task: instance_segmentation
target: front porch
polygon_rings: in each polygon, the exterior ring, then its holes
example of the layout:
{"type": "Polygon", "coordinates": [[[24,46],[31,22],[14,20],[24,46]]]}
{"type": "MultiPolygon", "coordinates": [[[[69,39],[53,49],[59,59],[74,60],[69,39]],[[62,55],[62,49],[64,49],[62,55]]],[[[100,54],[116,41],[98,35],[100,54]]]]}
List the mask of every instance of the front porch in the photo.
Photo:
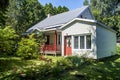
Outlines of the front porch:
{"type": "Polygon", "coordinates": [[[55,31],[56,30],[52,31],[46,31],[45,33],[46,39],[46,43],[42,46],[40,46],[40,53],[42,53],[46,55],[49,54],[55,55],[56,57],[57,54],[61,55],[61,32],[55,31]]]}

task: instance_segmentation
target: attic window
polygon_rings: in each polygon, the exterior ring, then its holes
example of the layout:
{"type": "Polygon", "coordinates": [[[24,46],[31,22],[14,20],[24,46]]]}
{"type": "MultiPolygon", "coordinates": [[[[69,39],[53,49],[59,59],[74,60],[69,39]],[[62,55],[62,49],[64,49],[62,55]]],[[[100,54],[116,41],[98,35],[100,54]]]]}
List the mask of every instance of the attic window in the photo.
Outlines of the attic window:
{"type": "Polygon", "coordinates": [[[82,14],[81,16],[80,14],[80,18],[83,18],[82,14]]]}

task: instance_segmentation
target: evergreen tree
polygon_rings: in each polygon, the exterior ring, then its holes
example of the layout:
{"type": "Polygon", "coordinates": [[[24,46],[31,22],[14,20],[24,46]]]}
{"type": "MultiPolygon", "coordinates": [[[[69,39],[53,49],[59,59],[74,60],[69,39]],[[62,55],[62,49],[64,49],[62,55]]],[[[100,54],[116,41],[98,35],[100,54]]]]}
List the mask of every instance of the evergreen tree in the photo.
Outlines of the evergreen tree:
{"type": "Polygon", "coordinates": [[[120,24],[120,19],[119,15],[120,17],[120,14],[116,13],[118,12],[115,12],[117,6],[119,2],[119,0],[91,0],[90,3],[90,5],[92,9],[93,14],[95,17],[95,19],[110,27],[116,31],[117,31],[117,38],[119,38],[120,36],[120,26],[119,28],[120,24]]]}
{"type": "Polygon", "coordinates": [[[5,18],[6,10],[7,9],[9,2],[8,4],[9,0],[0,0],[0,26],[5,26],[5,22],[6,16],[5,18]]]}
{"type": "Polygon", "coordinates": [[[45,18],[45,17],[42,5],[36,0],[10,0],[9,3],[9,5],[7,15],[6,25],[12,26],[14,28],[18,34],[20,34],[26,31],[27,29],[35,24],[45,18]]]}
{"type": "Polygon", "coordinates": [[[97,5],[97,0],[90,0],[90,5],[94,7],[98,6],[97,5]]]}
{"type": "Polygon", "coordinates": [[[62,7],[63,6],[58,6],[57,14],[58,12],[58,14],[61,13],[68,11],[70,10],[68,8],[64,6],[62,7]]]}
{"type": "MultiPolygon", "coordinates": [[[[0,23],[3,23],[1,24],[0,25],[0,26],[4,24],[7,26],[10,26],[14,28],[18,34],[20,34],[24,33],[27,29],[31,27],[45,18],[46,18],[47,14],[49,14],[49,13],[53,15],[67,11],[68,11],[68,8],[64,6],[62,8],[61,6],[59,10],[58,7],[53,7],[53,5],[51,3],[47,4],[44,6],[41,5],[38,1],[39,0],[8,0],[9,5],[5,9],[7,9],[5,13],[6,16],[0,15],[1,21],[0,19],[0,23]]],[[[3,7],[0,8],[1,9],[4,11],[3,7]]],[[[3,14],[3,12],[1,13],[1,12],[0,10],[0,14],[2,14],[3,14]]],[[[4,4],[6,4],[5,2],[4,4]]],[[[0,0],[1,1],[3,0],[0,0]]],[[[3,1],[4,3],[4,0],[3,1]]]]}
{"type": "Polygon", "coordinates": [[[54,15],[55,13],[53,6],[50,2],[49,4],[45,4],[44,9],[44,11],[46,16],[49,14],[54,15]]]}
{"type": "Polygon", "coordinates": [[[86,5],[84,6],[89,5],[89,1],[88,0],[84,0],[83,5],[86,5]]]}

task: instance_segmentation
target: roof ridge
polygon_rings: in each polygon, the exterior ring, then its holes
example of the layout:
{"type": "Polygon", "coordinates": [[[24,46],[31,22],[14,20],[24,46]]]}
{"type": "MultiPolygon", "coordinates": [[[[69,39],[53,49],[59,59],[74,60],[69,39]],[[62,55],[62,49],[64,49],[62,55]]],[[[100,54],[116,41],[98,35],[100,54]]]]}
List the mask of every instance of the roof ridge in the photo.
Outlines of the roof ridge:
{"type": "MultiPolygon", "coordinates": [[[[67,13],[68,13],[79,10],[80,9],[82,9],[86,7],[86,8],[90,6],[83,6],[79,8],[78,8],[65,12],[54,15],[53,15],[50,17],[49,18],[60,15],[67,13]]],[[[47,19],[46,17],[45,19],[47,19]]]]}
{"type": "Polygon", "coordinates": [[[75,18],[76,18],[85,10],[90,6],[82,6],[82,7],[72,10],[65,12],[55,15],[52,16],[48,18],[46,18],[43,20],[39,22],[32,27],[27,30],[28,33],[29,31],[29,30],[33,29],[37,27],[37,28],[41,29],[45,28],[44,29],[47,27],[57,25],[64,24],[75,18]]]}

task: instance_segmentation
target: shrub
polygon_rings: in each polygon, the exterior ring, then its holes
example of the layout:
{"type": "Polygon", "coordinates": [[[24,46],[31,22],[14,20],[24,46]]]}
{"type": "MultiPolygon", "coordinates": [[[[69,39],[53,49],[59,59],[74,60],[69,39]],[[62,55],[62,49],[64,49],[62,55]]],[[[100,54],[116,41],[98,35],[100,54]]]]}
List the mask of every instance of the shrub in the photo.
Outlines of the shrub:
{"type": "Polygon", "coordinates": [[[10,54],[13,55],[14,50],[15,52],[15,48],[16,40],[18,37],[18,36],[15,31],[15,30],[8,26],[4,28],[1,28],[0,26],[0,52],[2,53],[6,53],[7,55],[10,54]],[[12,54],[11,54],[11,53],[12,53],[12,54]]]}
{"type": "Polygon", "coordinates": [[[65,59],[67,59],[71,62],[74,67],[79,67],[84,64],[87,63],[91,63],[95,60],[88,58],[87,58],[83,56],[80,57],[76,56],[70,56],[65,59]]]}
{"type": "Polygon", "coordinates": [[[38,52],[38,47],[37,42],[36,44],[34,37],[33,39],[33,34],[28,37],[30,38],[22,38],[20,42],[17,44],[19,45],[18,48],[17,55],[23,58],[24,59],[30,59],[35,58],[35,56],[38,52]]]}
{"type": "Polygon", "coordinates": [[[120,45],[118,45],[117,48],[117,53],[120,54],[120,45]]]}

